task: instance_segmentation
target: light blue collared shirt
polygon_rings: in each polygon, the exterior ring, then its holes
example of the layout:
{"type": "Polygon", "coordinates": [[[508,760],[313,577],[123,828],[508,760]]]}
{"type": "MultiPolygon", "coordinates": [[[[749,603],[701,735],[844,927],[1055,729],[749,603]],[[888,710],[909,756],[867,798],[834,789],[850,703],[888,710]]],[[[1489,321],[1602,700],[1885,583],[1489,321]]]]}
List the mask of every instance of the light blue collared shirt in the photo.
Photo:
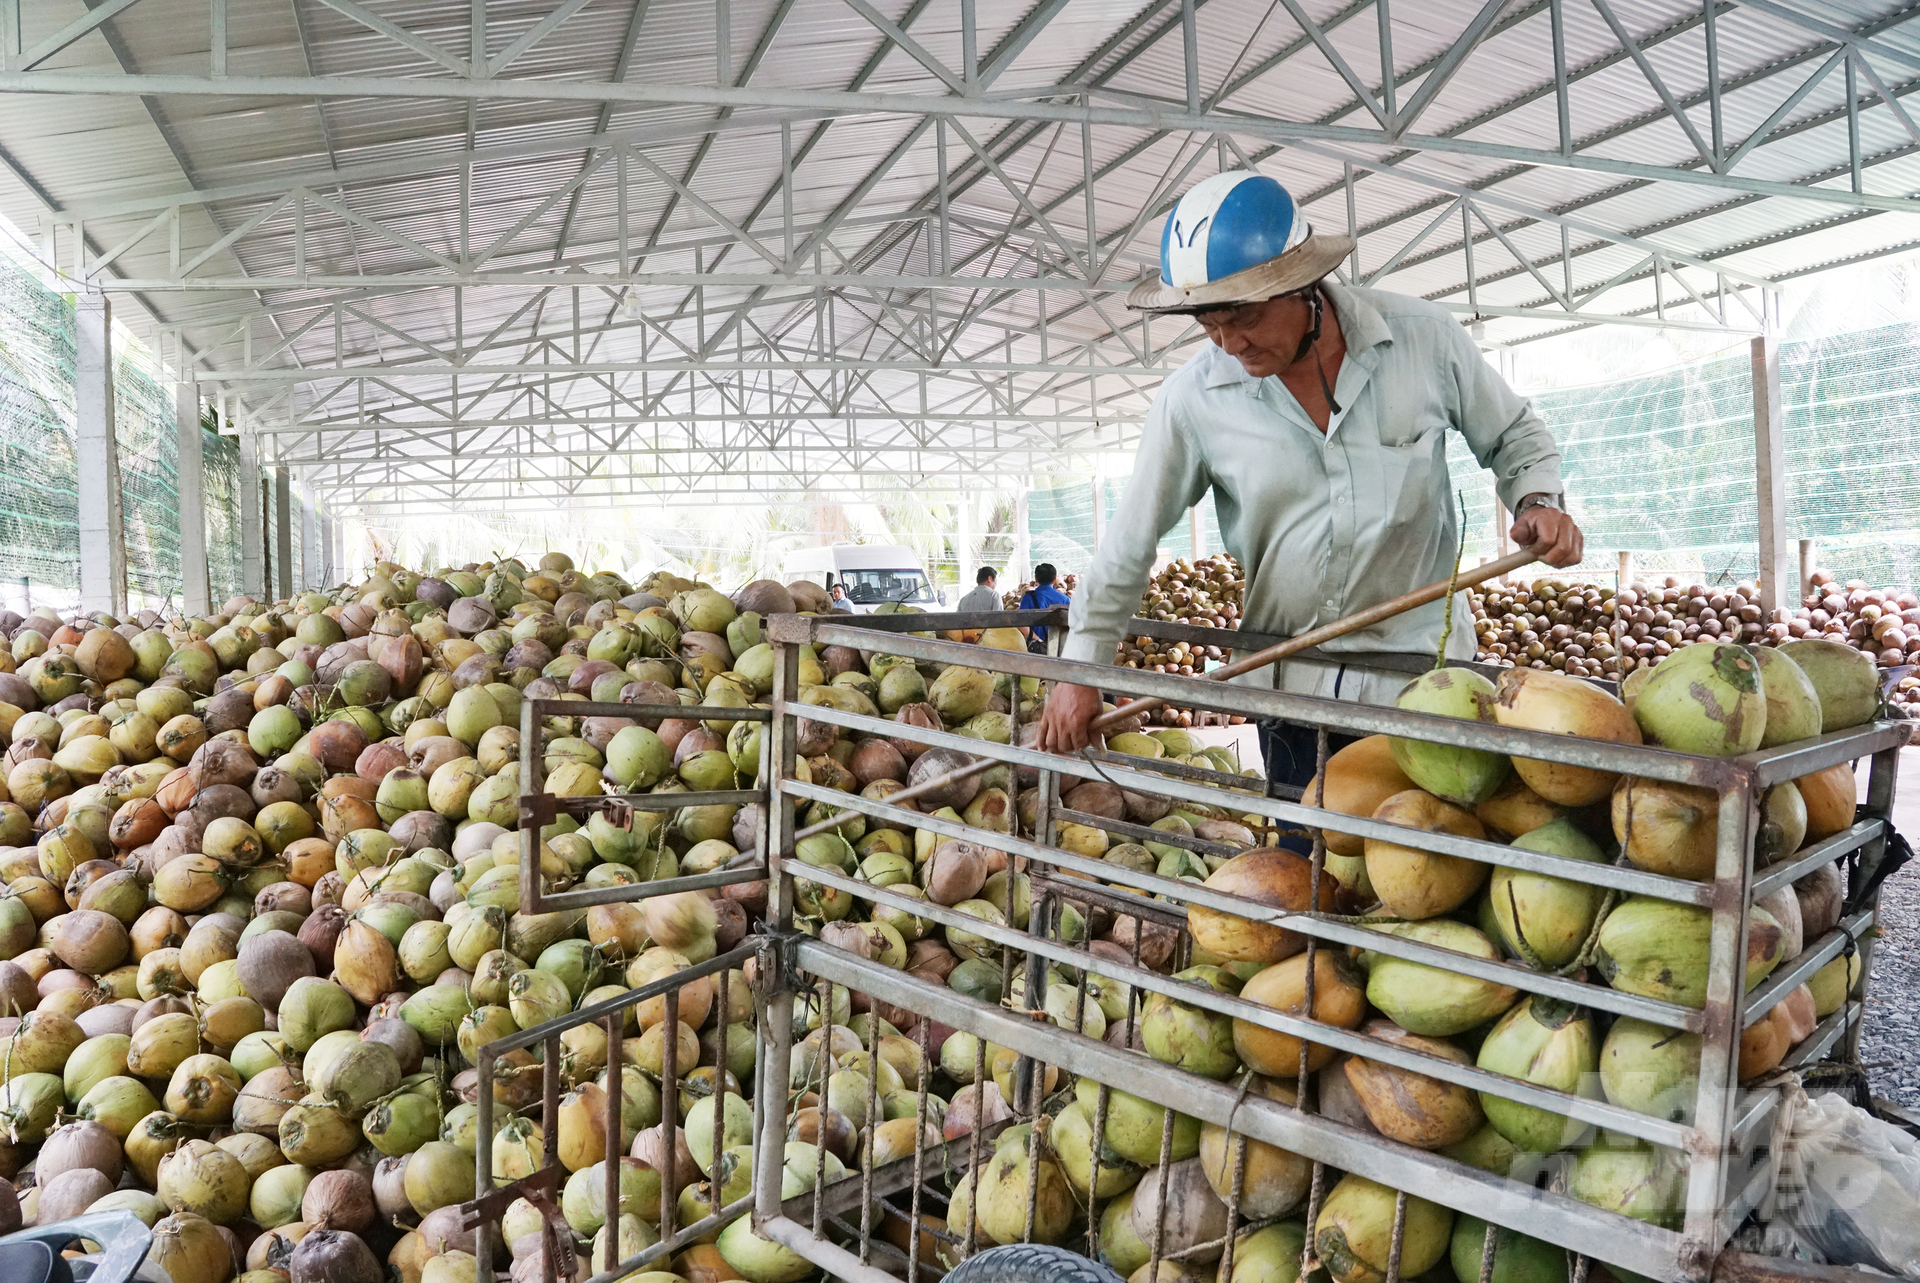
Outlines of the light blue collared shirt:
{"type": "MultiPolygon", "coordinates": [[[[1542,419],[1496,374],[1453,314],[1419,298],[1328,283],[1322,286],[1338,317],[1347,349],[1333,391],[1342,410],[1323,435],[1278,377],[1251,378],[1229,354],[1210,343],[1163,383],[1148,413],[1132,476],[1072,608],[1065,658],[1110,664],[1149,577],[1159,542],[1211,488],[1224,544],[1245,570],[1242,628],[1294,636],[1441,579],[1451,574],[1459,536],[1447,460],[1447,429],[1459,430],[1509,509],[1530,492],[1561,493],[1560,454],[1542,419]]],[[[1327,653],[1436,653],[1445,616],[1438,602],[1331,642],[1327,653]]],[[[1296,693],[1334,696],[1338,668],[1296,660],[1245,680],[1296,693]]],[[[1348,672],[1338,695],[1371,703],[1390,702],[1408,678],[1348,672]]],[[[1471,659],[1475,645],[1468,599],[1458,593],[1449,657],[1471,659]]]]}

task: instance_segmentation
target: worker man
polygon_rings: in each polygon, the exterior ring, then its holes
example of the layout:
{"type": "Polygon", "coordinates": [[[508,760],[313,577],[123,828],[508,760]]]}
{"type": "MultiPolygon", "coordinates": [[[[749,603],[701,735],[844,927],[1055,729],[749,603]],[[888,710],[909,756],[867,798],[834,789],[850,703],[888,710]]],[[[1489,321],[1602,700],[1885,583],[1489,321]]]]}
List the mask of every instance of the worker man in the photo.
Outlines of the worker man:
{"type": "MultiPolygon", "coordinates": [[[[1051,609],[1070,604],[1070,598],[1056,586],[1057,570],[1052,564],[1043,562],[1034,567],[1035,587],[1021,595],[1017,608],[1022,611],[1051,609]]],[[[1020,630],[1027,639],[1029,653],[1048,654],[1049,629],[1045,626],[1036,625],[1020,630]]]]}
{"type": "MultiPolygon", "coordinates": [[[[1211,488],[1225,545],[1244,569],[1243,628],[1294,636],[1449,576],[1460,539],[1446,461],[1448,429],[1461,433],[1514,517],[1510,537],[1556,567],[1578,563],[1582,532],[1562,507],[1561,457],[1541,418],[1490,367],[1455,317],[1439,305],[1384,291],[1343,287],[1328,278],[1354,247],[1350,237],[1315,233],[1278,181],[1245,170],[1206,178],[1183,196],[1169,216],[1162,238],[1160,279],[1135,286],[1127,306],[1151,314],[1192,316],[1212,341],[1160,386],[1146,420],[1132,478],[1072,608],[1063,658],[1110,665],[1148,579],[1158,542],[1211,488]]],[[[1437,601],[1327,644],[1325,661],[1292,660],[1246,678],[1284,692],[1389,704],[1409,678],[1403,673],[1351,670],[1373,655],[1435,656],[1446,615],[1437,601]]],[[[1039,745],[1057,753],[1082,749],[1102,700],[1095,687],[1060,684],[1049,694],[1039,732],[1039,745]]],[[[1275,782],[1304,784],[1315,768],[1314,732],[1308,727],[1269,722],[1262,744],[1275,782]]],[[[1448,657],[1472,658],[1476,642],[1465,592],[1456,594],[1448,657]]]]}
{"type": "Polygon", "coordinates": [[[997,572],[991,567],[980,567],[976,575],[976,587],[961,598],[956,607],[956,612],[993,612],[1001,609],[1001,599],[996,590],[997,572]]]}

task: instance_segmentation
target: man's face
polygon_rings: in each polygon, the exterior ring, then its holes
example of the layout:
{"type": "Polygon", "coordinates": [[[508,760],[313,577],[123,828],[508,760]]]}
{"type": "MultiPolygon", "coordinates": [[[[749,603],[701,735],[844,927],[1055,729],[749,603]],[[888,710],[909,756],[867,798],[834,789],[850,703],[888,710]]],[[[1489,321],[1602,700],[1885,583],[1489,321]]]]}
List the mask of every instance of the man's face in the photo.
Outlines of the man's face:
{"type": "Polygon", "coordinates": [[[1237,359],[1250,377],[1261,378],[1280,373],[1291,364],[1311,324],[1311,308],[1305,299],[1293,294],[1201,314],[1195,318],[1214,344],[1237,359]]]}

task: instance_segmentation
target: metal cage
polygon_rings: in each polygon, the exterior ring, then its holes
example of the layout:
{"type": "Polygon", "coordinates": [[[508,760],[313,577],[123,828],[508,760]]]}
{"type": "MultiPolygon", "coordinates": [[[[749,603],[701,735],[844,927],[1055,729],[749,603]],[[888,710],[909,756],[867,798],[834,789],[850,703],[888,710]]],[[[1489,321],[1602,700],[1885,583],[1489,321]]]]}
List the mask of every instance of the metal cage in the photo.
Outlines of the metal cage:
{"type": "MultiPolygon", "coordinates": [[[[1175,1104],[1178,1112],[1227,1131],[1237,1166],[1226,1236],[1192,1252],[1218,1250],[1227,1283],[1239,1233],[1250,1225],[1235,1206],[1249,1142],[1276,1146],[1312,1162],[1305,1257],[1331,1172],[1354,1174],[1398,1190],[1386,1283],[1395,1283],[1410,1194],[1488,1222],[1480,1283],[1490,1278],[1497,1227],[1563,1246],[1580,1281],[1593,1263],[1657,1279],[1704,1278],[1766,1188],[1765,1142],[1776,1094],[1739,1085],[1741,1034],[1830,959],[1871,946],[1872,898],[1850,905],[1840,924],[1742,995],[1748,909],[1755,899],[1842,858],[1864,887],[1884,852],[1902,729],[1882,722],[1739,758],[1715,759],[991,649],[939,639],[927,631],[1064,620],[1037,617],[916,615],[853,618],[781,616],[768,629],[777,653],[767,744],[770,978],[760,1024],[765,1038],[755,1154],[779,1154],[788,1126],[770,1075],[791,1066],[795,1032],[831,1019],[838,990],[914,1018],[921,1068],[915,1117],[926,1120],[931,1024],[967,1033],[989,1043],[1012,1052],[1014,1124],[1042,1115],[1049,1066],[1099,1083],[1094,1136],[1101,1136],[1112,1091],[1175,1104]],[[1006,745],[799,701],[799,647],[841,645],[1019,678],[1088,683],[1113,694],[1316,727],[1324,766],[1329,734],[1386,734],[1711,789],[1719,800],[1713,878],[1699,882],[1348,816],[1231,774],[1103,752],[1068,758],[1021,748],[1017,720],[1006,745]],[[1384,933],[1327,911],[1286,912],[1199,884],[1132,870],[1063,847],[1059,827],[1084,822],[1129,835],[1129,824],[1066,811],[1059,800],[1061,780],[1104,780],[1125,790],[1294,826],[1343,833],[1708,910],[1711,922],[1706,1002],[1697,1009],[1384,933]],[[1095,906],[1168,928],[1186,950],[1185,915],[1193,905],[1285,927],[1306,941],[1306,1012],[1312,1012],[1316,950],[1362,949],[1701,1037],[1699,1088],[1681,1121],[1530,1083],[1178,980],[1142,964],[1136,925],[1131,958],[1118,959],[1057,928],[1064,919],[1095,906]],[[1685,1166],[1683,1215],[1673,1227],[1630,1218],[1573,1199],[1548,1172],[1532,1184],[1365,1132],[1317,1112],[1306,1071],[1308,1045],[1334,1048],[1670,1149],[1685,1166]],[[1024,959],[1030,987],[1054,964],[1077,984],[1081,1016],[1094,980],[1123,986],[1130,1027],[1151,993],[1300,1041],[1301,1067],[1291,1104],[1195,1075],[1047,1021],[1014,1000],[1016,958],[1024,959]],[[796,806],[811,803],[994,847],[1031,877],[1026,925],[995,924],[796,859],[796,806]],[[1022,788],[1038,788],[1032,838],[992,832],[796,779],[796,740],[802,719],[957,751],[1007,767],[1014,814],[1022,788]],[[806,883],[972,933],[1002,957],[1002,1003],[987,1003],[819,941],[794,928],[795,890],[806,883]],[[1756,872],[1751,858],[1759,798],[1770,785],[1865,756],[1873,759],[1866,806],[1849,829],[1756,872]]],[[[851,1283],[927,1278],[978,1246],[973,1221],[958,1231],[906,1230],[952,1193],[947,1174],[978,1170],[990,1137],[978,1130],[942,1144],[919,1127],[910,1157],[817,1183],[811,1196],[783,1200],[779,1163],[758,1163],[753,1223],[760,1235],[851,1283]]],[[[1839,1042],[1856,1045],[1867,971],[1849,999],[1792,1052],[1788,1067],[1821,1059],[1839,1042]]],[[[1314,841],[1311,903],[1321,903],[1326,851],[1314,841]]],[[[1158,1169],[1167,1168],[1175,1109],[1167,1109],[1158,1169]]],[[[1161,1270],[1160,1211],[1152,1239],[1152,1273],[1161,1270]]],[[[1089,1214],[1084,1241],[1093,1244],[1100,1226],[1089,1214]]],[[[1201,854],[1225,853],[1193,839],[1201,854]]]]}
{"type": "Polygon", "coordinates": [[[519,828],[522,911],[535,914],[587,908],[597,904],[642,900],[655,895],[723,886],[766,878],[763,854],[757,851],[730,867],[709,873],[596,888],[548,893],[540,868],[539,851],[542,829],[561,814],[582,815],[638,811],[667,812],[708,805],[742,806],[766,801],[765,792],[755,789],[660,793],[626,792],[561,798],[545,792],[544,756],[540,748],[545,721],[548,717],[641,719],[694,718],[701,720],[771,722],[768,709],[694,705],[657,705],[582,702],[578,700],[526,699],[521,703],[519,828]]]}

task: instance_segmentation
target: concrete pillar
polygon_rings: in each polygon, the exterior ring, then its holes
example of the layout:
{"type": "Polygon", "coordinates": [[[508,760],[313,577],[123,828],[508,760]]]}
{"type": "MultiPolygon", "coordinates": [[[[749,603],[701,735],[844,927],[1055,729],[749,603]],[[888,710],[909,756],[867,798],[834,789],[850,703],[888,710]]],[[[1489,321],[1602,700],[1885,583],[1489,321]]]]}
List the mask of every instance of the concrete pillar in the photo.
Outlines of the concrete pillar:
{"type": "Polygon", "coordinates": [[[1192,559],[1197,560],[1208,555],[1204,514],[1200,505],[1195,505],[1189,512],[1190,534],[1190,554],[1192,559]]]}
{"type": "Polygon", "coordinates": [[[317,505],[311,489],[303,487],[302,494],[301,578],[299,587],[304,591],[320,587],[323,559],[319,533],[320,519],[317,505]]]}
{"type": "Polygon", "coordinates": [[[275,595],[282,600],[292,595],[293,586],[292,506],[289,471],[284,465],[273,468],[273,480],[275,500],[275,530],[274,535],[276,579],[277,587],[275,595]]]}
{"type": "Polygon", "coordinates": [[[267,580],[261,478],[258,456],[258,438],[250,426],[242,425],[239,437],[240,522],[241,532],[241,594],[257,598],[265,596],[267,580]]]}
{"type": "Polygon", "coordinates": [[[1028,495],[1030,483],[1024,480],[1015,502],[1015,545],[1008,575],[1014,582],[1015,587],[1026,582],[1030,576],[1031,538],[1028,495]]]}
{"type": "Polygon", "coordinates": [[[197,386],[190,382],[175,383],[179,552],[182,581],[182,608],[188,617],[203,617],[212,613],[207,554],[200,406],[197,386]]]}
{"type": "Polygon", "coordinates": [[[977,543],[974,526],[974,501],[971,495],[962,495],[956,502],[957,534],[955,545],[957,591],[961,594],[971,591],[978,558],[977,543]]]}
{"type": "Polygon", "coordinates": [[[1777,339],[1771,333],[1751,339],[1751,371],[1756,441],[1756,485],[1759,552],[1758,581],[1763,609],[1771,621],[1776,610],[1794,606],[1788,596],[1790,579],[1785,522],[1784,412],[1781,397],[1777,339]]]}
{"type": "MultiPolygon", "coordinates": [[[[1097,473],[1090,483],[1090,490],[1092,501],[1092,550],[1097,551],[1103,538],[1105,522],[1104,499],[1104,479],[1097,473]]],[[[1067,571],[1063,569],[1060,572],[1063,577],[1067,571]]]]}
{"type": "Polygon", "coordinates": [[[1817,544],[1815,539],[1799,539],[1798,545],[1800,572],[1799,579],[1802,600],[1813,591],[1812,577],[1817,568],[1817,544]]]}
{"type": "Polygon", "coordinates": [[[329,585],[343,582],[351,577],[347,565],[345,520],[336,513],[332,518],[331,552],[329,585]]]}
{"type": "Polygon", "coordinates": [[[116,435],[110,303],[103,294],[80,294],[76,299],[76,364],[77,496],[82,610],[107,613],[118,618],[126,614],[126,561],[116,435]]]}

